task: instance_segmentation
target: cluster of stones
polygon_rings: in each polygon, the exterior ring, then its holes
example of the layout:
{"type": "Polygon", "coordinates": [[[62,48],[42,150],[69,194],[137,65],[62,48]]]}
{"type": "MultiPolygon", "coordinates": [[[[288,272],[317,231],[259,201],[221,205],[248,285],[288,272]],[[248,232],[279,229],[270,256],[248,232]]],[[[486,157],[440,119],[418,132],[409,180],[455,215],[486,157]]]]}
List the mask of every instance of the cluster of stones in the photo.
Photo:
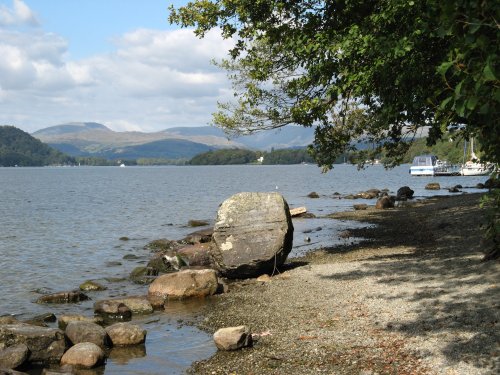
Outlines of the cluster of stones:
{"type": "Polygon", "coordinates": [[[81,369],[92,368],[103,364],[106,357],[106,351],[113,346],[121,346],[140,345],[144,343],[146,338],[146,331],[137,325],[125,322],[120,322],[104,327],[97,323],[102,323],[102,319],[79,316],[62,316],[59,320],[59,328],[53,328],[24,323],[10,317],[0,320],[0,373],[15,373],[11,369],[30,367],[34,365],[40,365],[53,367],[58,365],[63,371],[70,373],[75,369],[81,369]]]}
{"type": "MultiPolygon", "coordinates": [[[[169,300],[208,297],[224,289],[218,277],[239,278],[256,277],[265,273],[272,273],[282,266],[292,248],[293,228],[289,207],[283,197],[277,193],[240,193],[231,197],[220,206],[213,231],[198,231],[182,241],[157,241],[151,245],[156,254],[146,267],[135,269],[130,276],[133,281],[149,285],[147,295],[101,300],[94,303],[96,317],[72,316],[60,316],[58,322],[59,328],[44,327],[17,321],[9,317],[0,321],[0,368],[13,369],[39,364],[58,365],[62,368],[90,368],[104,364],[107,349],[113,346],[144,344],[146,332],[136,325],[125,322],[131,319],[133,314],[147,314],[164,307],[169,300]]],[[[252,336],[246,326],[223,328],[214,335],[216,346],[222,350],[233,350],[252,345],[252,336]]],[[[83,291],[98,291],[106,288],[95,282],[88,282],[81,285],[80,290],[68,291],[45,295],[38,299],[37,303],[72,303],[90,299],[83,291]]],[[[5,372],[16,373],[12,369],[5,372]]]]}

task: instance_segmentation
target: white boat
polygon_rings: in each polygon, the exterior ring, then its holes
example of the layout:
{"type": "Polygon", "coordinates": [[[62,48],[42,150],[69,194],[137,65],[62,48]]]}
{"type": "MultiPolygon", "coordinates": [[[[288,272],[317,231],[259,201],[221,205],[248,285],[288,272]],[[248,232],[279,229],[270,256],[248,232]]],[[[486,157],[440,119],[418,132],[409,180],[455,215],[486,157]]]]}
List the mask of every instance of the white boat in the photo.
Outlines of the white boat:
{"type": "Polygon", "coordinates": [[[441,161],[434,155],[421,155],[415,157],[412,164],[410,168],[410,174],[413,176],[455,176],[460,175],[460,167],[455,165],[450,164],[445,161],[441,161]]]}
{"type": "Polygon", "coordinates": [[[461,175],[466,176],[476,176],[487,175],[491,173],[493,169],[493,164],[489,163],[480,163],[478,158],[474,152],[474,148],[473,139],[471,139],[470,145],[471,151],[470,160],[466,162],[462,165],[461,171],[461,175]]]}

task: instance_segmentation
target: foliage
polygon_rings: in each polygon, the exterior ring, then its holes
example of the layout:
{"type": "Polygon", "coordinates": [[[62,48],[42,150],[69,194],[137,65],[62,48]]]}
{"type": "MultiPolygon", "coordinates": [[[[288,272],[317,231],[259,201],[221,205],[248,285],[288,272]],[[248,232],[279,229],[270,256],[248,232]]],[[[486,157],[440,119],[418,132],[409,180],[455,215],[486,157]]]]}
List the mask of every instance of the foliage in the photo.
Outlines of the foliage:
{"type": "Polygon", "coordinates": [[[178,9],[171,8],[170,21],[187,27],[194,26],[196,35],[202,36],[213,27],[219,27],[225,37],[235,37],[236,45],[230,52],[231,58],[219,64],[229,72],[234,85],[236,102],[220,104],[220,111],[214,115],[214,122],[229,132],[238,134],[279,127],[294,123],[306,126],[317,126],[316,137],[312,150],[319,164],[329,169],[338,155],[352,147],[350,140],[363,137],[375,145],[374,154],[385,150],[390,165],[400,163],[418,129],[429,127],[428,145],[432,145],[442,136],[447,124],[464,123],[463,137],[476,136],[483,145],[485,159],[500,163],[498,111],[500,96],[498,76],[498,50],[500,9],[496,1],[453,0],[449,1],[429,0],[339,1],[229,0],[218,1],[198,0],[178,9]]]}
{"type": "Polygon", "coordinates": [[[242,164],[253,164],[257,163],[259,158],[263,157],[262,164],[270,165],[285,164],[291,164],[310,163],[314,162],[310,155],[308,153],[306,148],[298,148],[296,149],[286,149],[272,150],[271,152],[255,151],[240,149],[226,149],[211,151],[197,155],[190,160],[188,164],[195,165],[219,165],[242,164]]]}
{"type": "Polygon", "coordinates": [[[257,158],[256,153],[252,151],[248,150],[238,149],[223,149],[221,150],[211,151],[197,155],[190,160],[189,164],[194,165],[218,165],[241,164],[247,164],[252,162],[256,162],[257,158]]]}
{"type": "Polygon", "coordinates": [[[263,160],[262,164],[271,165],[282,164],[288,164],[314,163],[314,159],[310,156],[306,148],[301,148],[299,149],[284,149],[274,150],[268,153],[263,153],[263,160]]]}
{"type": "Polygon", "coordinates": [[[196,35],[203,36],[208,30],[219,27],[226,38],[234,37],[236,42],[229,59],[219,65],[228,70],[235,89],[235,102],[220,104],[220,111],[214,115],[214,122],[231,133],[243,133],[295,124],[317,127],[311,151],[319,164],[327,171],[341,152],[353,151],[353,140],[362,139],[375,147],[365,151],[361,163],[383,153],[389,166],[400,163],[418,131],[423,128],[428,129],[427,144],[432,145],[442,138],[449,124],[463,124],[459,135],[465,139],[476,138],[483,148],[483,160],[500,165],[500,88],[499,73],[500,7],[497,1],[473,0],[334,0],[330,1],[310,0],[297,1],[279,0],[195,0],[178,9],[171,7],[170,20],[186,27],[195,27],[196,35]]]}
{"type": "Polygon", "coordinates": [[[73,164],[76,160],[54,149],[38,140],[27,133],[13,126],[0,126],[0,166],[8,167],[17,166],[41,166],[54,165],[73,164]]]}

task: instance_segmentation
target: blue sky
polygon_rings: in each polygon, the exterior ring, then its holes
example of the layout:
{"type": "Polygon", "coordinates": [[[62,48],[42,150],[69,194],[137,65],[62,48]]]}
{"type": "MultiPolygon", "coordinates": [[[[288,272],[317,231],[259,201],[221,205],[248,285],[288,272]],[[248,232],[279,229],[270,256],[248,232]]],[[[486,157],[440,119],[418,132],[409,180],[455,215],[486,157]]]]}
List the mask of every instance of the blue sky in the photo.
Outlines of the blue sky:
{"type": "Polygon", "coordinates": [[[224,72],[211,65],[210,60],[223,58],[233,42],[222,39],[216,29],[201,40],[195,37],[191,31],[168,24],[168,8],[170,4],[181,5],[188,1],[129,0],[0,0],[0,54],[3,58],[0,62],[0,125],[9,124],[30,132],[49,126],[72,121],[93,121],[102,123],[117,131],[131,130],[156,131],[176,126],[200,126],[209,123],[218,101],[224,101],[231,97],[231,91],[224,72]]]}

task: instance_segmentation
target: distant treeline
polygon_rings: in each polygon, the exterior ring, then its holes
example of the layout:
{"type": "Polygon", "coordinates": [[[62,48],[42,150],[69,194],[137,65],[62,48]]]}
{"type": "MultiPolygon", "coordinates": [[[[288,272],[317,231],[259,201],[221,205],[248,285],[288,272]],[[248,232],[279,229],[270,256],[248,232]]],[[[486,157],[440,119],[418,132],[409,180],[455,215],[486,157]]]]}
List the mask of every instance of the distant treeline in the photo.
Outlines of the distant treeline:
{"type": "Polygon", "coordinates": [[[273,150],[269,152],[258,151],[254,151],[243,149],[224,149],[211,151],[200,154],[192,158],[189,162],[190,165],[223,165],[246,164],[253,164],[258,163],[270,165],[275,164],[289,164],[314,163],[314,161],[305,148],[301,148],[299,149],[287,149],[273,150]]]}
{"type": "Polygon", "coordinates": [[[36,166],[59,165],[70,165],[75,163],[75,159],[43,143],[29,134],[13,126],[0,126],[0,166],[6,167],[23,166],[36,166]]]}

